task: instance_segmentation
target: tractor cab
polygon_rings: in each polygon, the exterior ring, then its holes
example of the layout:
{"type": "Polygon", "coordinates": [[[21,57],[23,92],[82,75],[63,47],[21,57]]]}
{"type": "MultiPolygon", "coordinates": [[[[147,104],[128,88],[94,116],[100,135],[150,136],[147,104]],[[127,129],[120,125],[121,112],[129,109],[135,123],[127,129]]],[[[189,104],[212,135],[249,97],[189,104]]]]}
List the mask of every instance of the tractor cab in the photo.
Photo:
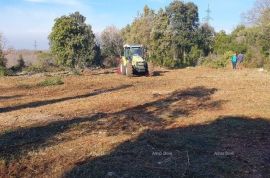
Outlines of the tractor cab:
{"type": "Polygon", "coordinates": [[[127,59],[132,60],[133,55],[134,56],[138,56],[142,58],[144,57],[144,49],[142,45],[124,45],[124,55],[127,59]]]}

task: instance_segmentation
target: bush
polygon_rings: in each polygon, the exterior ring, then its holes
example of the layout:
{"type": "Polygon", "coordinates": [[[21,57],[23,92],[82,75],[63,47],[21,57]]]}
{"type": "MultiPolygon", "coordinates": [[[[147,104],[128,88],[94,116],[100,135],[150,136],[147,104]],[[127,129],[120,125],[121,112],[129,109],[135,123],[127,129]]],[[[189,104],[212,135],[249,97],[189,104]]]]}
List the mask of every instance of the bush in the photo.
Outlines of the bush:
{"type": "Polygon", "coordinates": [[[5,67],[6,67],[7,61],[7,59],[3,57],[2,58],[0,53],[0,66],[5,67]]]}
{"type": "Polygon", "coordinates": [[[233,52],[232,51],[228,51],[223,54],[225,55],[217,55],[209,56],[204,59],[202,63],[205,67],[206,66],[213,68],[223,68],[227,67],[228,63],[229,64],[231,56],[233,55],[233,52]]]}
{"type": "Polygon", "coordinates": [[[28,73],[37,73],[46,72],[46,70],[40,66],[38,65],[32,65],[31,63],[31,65],[25,68],[25,71],[28,73]]]}
{"type": "Polygon", "coordinates": [[[5,67],[1,66],[0,67],[0,76],[4,76],[8,75],[7,69],[5,67]]]}
{"type": "Polygon", "coordinates": [[[116,66],[120,65],[120,58],[122,57],[117,56],[119,57],[110,56],[112,57],[107,57],[103,60],[102,64],[103,62],[103,66],[108,67],[118,67],[116,66]]]}
{"type": "Polygon", "coordinates": [[[49,86],[60,85],[64,84],[64,83],[60,77],[50,77],[48,78],[47,78],[43,81],[39,83],[38,82],[38,86],[43,86],[41,87],[49,86]]]}
{"type": "Polygon", "coordinates": [[[37,55],[38,65],[44,68],[49,68],[55,66],[56,66],[55,60],[56,61],[54,57],[51,53],[47,52],[39,52],[37,55]]]}
{"type": "Polygon", "coordinates": [[[263,67],[268,70],[270,70],[270,59],[266,59],[264,63],[264,66],[263,67]]]}
{"type": "Polygon", "coordinates": [[[198,62],[198,61],[202,55],[203,53],[202,49],[201,51],[197,46],[193,47],[192,47],[190,52],[187,56],[186,63],[187,66],[196,66],[198,62]]]}
{"type": "Polygon", "coordinates": [[[259,48],[250,48],[247,52],[245,56],[244,62],[244,66],[246,67],[253,68],[263,68],[261,67],[267,68],[267,67],[269,64],[269,58],[264,56],[259,50],[259,48]]]}
{"type": "Polygon", "coordinates": [[[22,55],[19,55],[19,59],[17,61],[17,65],[14,66],[10,68],[10,72],[14,73],[19,72],[21,72],[26,66],[25,67],[25,62],[22,55]]]}
{"type": "Polygon", "coordinates": [[[24,68],[25,66],[25,62],[22,55],[20,55],[18,61],[17,60],[18,64],[17,64],[20,69],[24,68]]]}
{"type": "Polygon", "coordinates": [[[165,59],[162,64],[161,62],[161,66],[162,65],[169,68],[176,68],[178,65],[177,61],[176,61],[173,59],[165,58],[165,59]]]}

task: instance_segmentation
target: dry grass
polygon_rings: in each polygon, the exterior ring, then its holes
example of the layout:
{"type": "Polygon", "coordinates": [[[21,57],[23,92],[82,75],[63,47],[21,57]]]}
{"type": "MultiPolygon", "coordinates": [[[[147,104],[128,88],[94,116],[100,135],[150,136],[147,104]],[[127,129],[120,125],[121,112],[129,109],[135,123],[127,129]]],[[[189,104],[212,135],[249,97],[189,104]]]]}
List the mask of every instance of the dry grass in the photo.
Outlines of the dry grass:
{"type": "Polygon", "coordinates": [[[155,77],[139,77],[129,78],[107,71],[86,72],[81,76],[63,76],[64,85],[45,87],[21,87],[25,86],[33,86],[47,78],[37,75],[29,78],[25,76],[0,78],[0,177],[131,177],[270,177],[270,161],[270,85],[269,74],[247,69],[239,71],[223,70],[217,70],[205,68],[192,68],[172,71],[160,70],[155,77]]]}

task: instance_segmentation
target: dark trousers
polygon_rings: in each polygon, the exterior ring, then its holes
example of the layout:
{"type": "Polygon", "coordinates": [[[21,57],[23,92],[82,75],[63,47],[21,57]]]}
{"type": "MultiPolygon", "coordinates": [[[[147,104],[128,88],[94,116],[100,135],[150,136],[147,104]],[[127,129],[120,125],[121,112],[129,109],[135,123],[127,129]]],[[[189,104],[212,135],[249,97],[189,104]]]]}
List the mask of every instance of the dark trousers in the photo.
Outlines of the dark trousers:
{"type": "Polygon", "coordinates": [[[232,62],[233,69],[237,69],[236,66],[237,66],[237,62],[232,62]]]}

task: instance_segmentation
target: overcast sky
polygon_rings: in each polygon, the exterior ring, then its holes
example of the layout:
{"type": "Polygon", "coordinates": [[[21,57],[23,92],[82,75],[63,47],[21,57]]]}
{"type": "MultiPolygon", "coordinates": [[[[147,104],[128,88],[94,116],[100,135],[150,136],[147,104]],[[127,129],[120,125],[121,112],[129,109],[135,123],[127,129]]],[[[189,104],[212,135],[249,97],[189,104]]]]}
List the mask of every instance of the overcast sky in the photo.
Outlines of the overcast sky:
{"type": "MultiPolygon", "coordinates": [[[[35,40],[37,41],[38,49],[42,50],[50,48],[49,47],[47,38],[50,32],[54,22],[54,19],[62,15],[67,15],[73,12],[78,11],[82,14],[87,17],[87,23],[92,25],[93,31],[96,33],[100,33],[107,25],[114,25],[121,28],[131,22],[143,8],[146,4],[151,8],[157,10],[164,7],[170,3],[170,0],[0,0],[0,31],[6,39],[8,47],[12,47],[18,49],[33,49],[35,40]]],[[[201,21],[205,17],[208,4],[210,5],[212,19],[211,24],[217,31],[224,30],[228,32],[232,31],[241,21],[241,14],[251,8],[256,0],[192,0],[199,8],[199,13],[201,21]]]]}

